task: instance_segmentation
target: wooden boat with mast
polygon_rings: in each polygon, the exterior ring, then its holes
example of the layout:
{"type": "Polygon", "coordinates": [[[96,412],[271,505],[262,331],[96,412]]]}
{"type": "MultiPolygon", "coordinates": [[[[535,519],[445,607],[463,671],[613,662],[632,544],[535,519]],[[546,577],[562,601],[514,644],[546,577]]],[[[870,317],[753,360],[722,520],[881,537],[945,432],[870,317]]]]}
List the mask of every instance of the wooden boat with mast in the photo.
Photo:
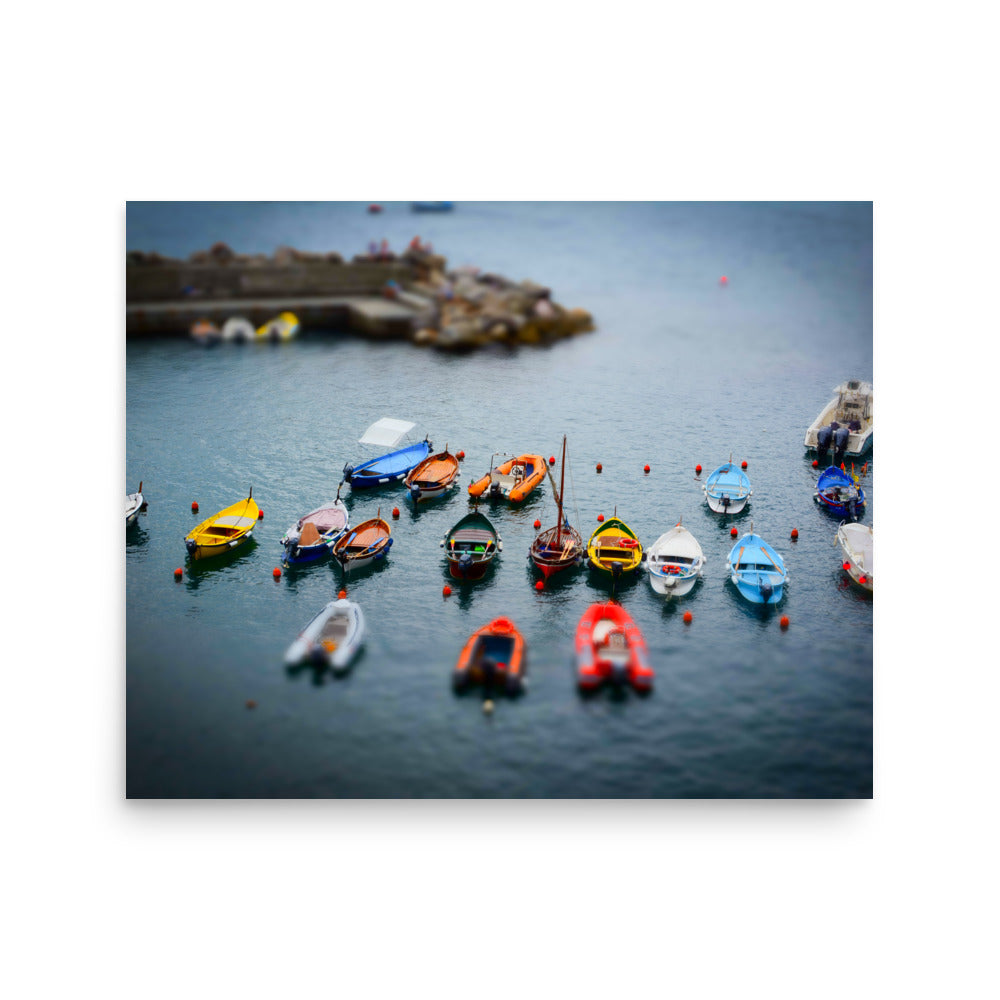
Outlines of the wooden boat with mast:
{"type": "Polygon", "coordinates": [[[541,572],[545,580],[558,571],[581,565],[586,549],[585,544],[579,532],[569,524],[568,520],[564,522],[563,510],[565,467],[566,439],[564,434],[560,483],[557,495],[558,518],[555,526],[539,532],[530,546],[529,555],[532,562],[541,572]]]}

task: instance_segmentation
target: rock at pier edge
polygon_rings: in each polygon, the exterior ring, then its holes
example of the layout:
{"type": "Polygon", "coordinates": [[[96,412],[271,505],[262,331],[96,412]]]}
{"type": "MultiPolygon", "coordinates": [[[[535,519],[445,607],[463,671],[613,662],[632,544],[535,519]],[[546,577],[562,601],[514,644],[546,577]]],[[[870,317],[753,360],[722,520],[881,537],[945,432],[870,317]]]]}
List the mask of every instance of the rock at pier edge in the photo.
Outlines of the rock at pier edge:
{"type": "Polygon", "coordinates": [[[445,259],[415,239],[401,255],[394,254],[384,242],[347,262],[337,253],[311,253],[280,246],[272,256],[238,254],[222,242],[183,261],[134,250],[126,255],[126,331],[128,336],[188,336],[192,325],[203,318],[221,326],[231,316],[244,316],[256,327],[285,309],[297,314],[303,330],[347,329],[372,339],[402,339],[444,350],[464,351],[492,345],[545,344],[594,329],[592,316],[582,308],[567,309],[552,300],[550,289],[527,279],[519,282],[469,266],[449,270],[445,259]]]}

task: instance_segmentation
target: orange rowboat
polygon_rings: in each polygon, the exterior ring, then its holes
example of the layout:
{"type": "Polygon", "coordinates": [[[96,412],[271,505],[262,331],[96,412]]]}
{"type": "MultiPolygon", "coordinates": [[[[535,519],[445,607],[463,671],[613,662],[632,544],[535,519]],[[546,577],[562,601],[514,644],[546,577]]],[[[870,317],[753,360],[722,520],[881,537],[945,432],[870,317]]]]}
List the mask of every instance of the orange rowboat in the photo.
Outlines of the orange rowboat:
{"type": "Polygon", "coordinates": [[[457,457],[449,452],[446,445],[445,451],[428,457],[418,464],[406,477],[404,483],[415,503],[440,497],[452,484],[458,474],[459,466],[457,457]]]}
{"type": "Polygon", "coordinates": [[[576,636],[576,652],[578,683],[581,688],[587,690],[595,689],[607,680],[618,686],[628,682],[638,691],[650,691],[655,673],[649,663],[646,643],[639,629],[624,608],[613,602],[593,604],[585,611],[578,624],[576,636]]]}
{"type": "Polygon", "coordinates": [[[453,675],[453,685],[456,691],[464,690],[470,683],[479,683],[488,688],[501,687],[509,694],[519,694],[523,688],[523,673],[525,646],[524,639],[512,621],[504,617],[500,617],[485,625],[471,635],[460,653],[453,675]]]}
{"type": "Polygon", "coordinates": [[[539,455],[525,454],[510,459],[495,467],[491,463],[491,471],[468,487],[469,494],[474,497],[486,496],[490,499],[506,498],[512,502],[519,502],[525,499],[543,480],[546,474],[545,460],[539,455]]]}

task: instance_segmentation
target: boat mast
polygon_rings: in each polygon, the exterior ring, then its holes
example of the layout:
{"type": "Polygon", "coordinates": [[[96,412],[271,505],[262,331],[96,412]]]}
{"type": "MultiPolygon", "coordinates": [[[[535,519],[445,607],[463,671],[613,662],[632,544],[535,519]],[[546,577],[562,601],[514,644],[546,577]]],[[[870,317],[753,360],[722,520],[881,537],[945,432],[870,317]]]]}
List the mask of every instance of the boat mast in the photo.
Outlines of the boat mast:
{"type": "Polygon", "coordinates": [[[557,499],[558,505],[557,538],[557,545],[561,545],[561,526],[563,518],[563,509],[562,505],[564,486],[565,460],[566,436],[564,435],[562,455],[562,459],[560,485],[559,494],[557,499]]]}

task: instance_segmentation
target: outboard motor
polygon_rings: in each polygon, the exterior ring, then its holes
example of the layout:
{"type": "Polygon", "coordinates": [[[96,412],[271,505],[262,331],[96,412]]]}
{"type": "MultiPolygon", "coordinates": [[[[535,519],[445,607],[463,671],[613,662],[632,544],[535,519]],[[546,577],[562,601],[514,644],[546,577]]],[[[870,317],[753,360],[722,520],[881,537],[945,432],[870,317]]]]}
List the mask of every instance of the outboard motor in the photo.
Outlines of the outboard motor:
{"type": "Polygon", "coordinates": [[[852,497],[848,502],[846,506],[849,517],[853,522],[858,520],[856,505],[857,503],[856,498],[852,497]]]}
{"type": "Polygon", "coordinates": [[[618,562],[614,562],[611,566],[611,573],[613,580],[617,581],[622,576],[623,570],[622,564],[618,562]]]}
{"type": "Polygon", "coordinates": [[[489,494],[491,497],[498,498],[501,496],[502,492],[500,484],[495,482],[490,485],[489,494]]]}
{"type": "Polygon", "coordinates": [[[628,667],[627,663],[615,662],[611,665],[610,680],[617,685],[622,685],[628,682],[628,667]]]}
{"type": "Polygon", "coordinates": [[[192,554],[194,553],[197,547],[197,543],[192,539],[186,539],[185,542],[186,548],[189,553],[192,554]]]}
{"type": "Polygon", "coordinates": [[[848,444],[850,432],[847,427],[839,427],[834,434],[834,445],[835,449],[834,460],[834,464],[838,465],[843,461],[848,444]]]}
{"type": "Polygon", "coordinates": [[[760,589],[764,604],[769,603],[773,595],[773,586],[770,581],[771,580],[764,578],[760,584],[760,589]]]}
{"type": "Polygon", "coordinates": [[[465,552],[460,556],[459,563],[459,568],[462,575],[466,576],[472,565],[472,557],[470,553],[465,552]]]}
{"type": "Polygon", "coordinates": [[[419,499],[421,491],[419,485],[415,483],[410,485],[410,494],[414,501],[420,500],[419,499]]]}
{"type": "Polygon", "coordinates": [[[731,502],[731,498],[727,493],[722,495],[721,502],[724,512],[726,512],[731,502]]]}
{"type": "Polygon", "coordinates": [[[309,659],[313,665],[317,667],[324,666],[326,662],[324,650],[320,644],[316,644],[311,647],[309,653],[309,659]]]}
{"type": "MultiPolygon", "coordinates": [[[[353,476],[354,468],[351,463],[347,463],[344,467],[343,472],[343,478],[341,484],[346,481],[350,481],[352,474],[353,476]]],[[[338,488],[338,497],[339,495],[339,486],[338,488]]]]}
{"type": "Polygon", "coordinates": [[[820,460],[825,459],[831,445],[833,434],[833,430],[831,426],[821,427],[817,432],[817,450],[820,460]]]}

